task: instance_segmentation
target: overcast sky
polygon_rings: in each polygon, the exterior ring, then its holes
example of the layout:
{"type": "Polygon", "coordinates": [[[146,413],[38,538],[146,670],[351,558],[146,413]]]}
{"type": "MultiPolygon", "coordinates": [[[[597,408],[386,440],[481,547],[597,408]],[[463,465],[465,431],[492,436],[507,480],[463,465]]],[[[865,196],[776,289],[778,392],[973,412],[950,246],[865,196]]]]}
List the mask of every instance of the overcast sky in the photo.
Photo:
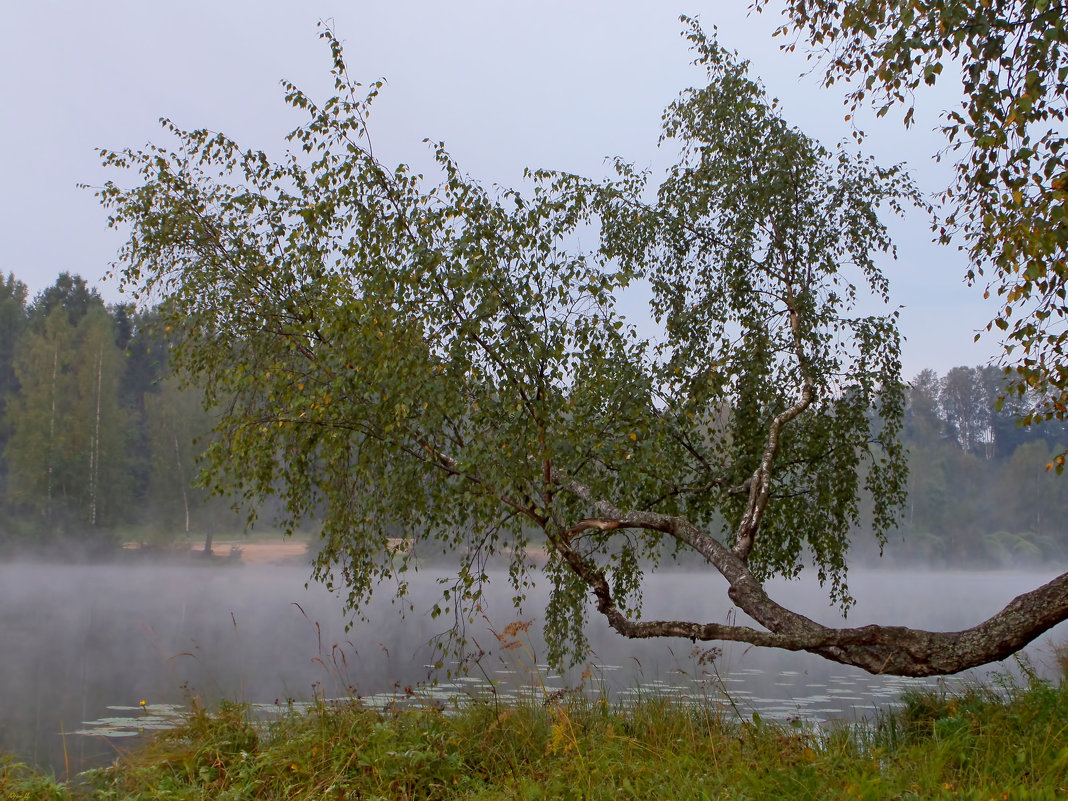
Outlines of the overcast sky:
{"type": "MultiPolygon", "coordinates": [[[[371,120],[376,149],[387,160],[425,160],[424,136],[444,141],[467,172],[487,183],[518,184],[524,167],[548,167],[601,176],[609,154],[655,168],[668,156],[655,150],[661,112],[680,90],[702,81],[680,36],[679,13],[699,16],[707,31],[716,25],[721,43],[740,52],[783,105],[786,119],[829,145],[850,136],[840,93],[823,90],[801,53],[783,54],[772,36],[776,15],[746,15],[747,0],[683,0],[673,3],[477,0],[444,3],[356,0],[350,2],[194,0],[181,3],[37,1],[7,5],[0,35],[0,83],[3,119],[0,163],[0,273],[12,272],[37,294],[63,270],[84,275],[110,301],[122,300],[115,285],[103,279],[123,237],[106,229],[104,211],[78,183],[98,185],[106,179],[94,149],[167,143],[157,119],[167,115],[183,128],[206,127],[225,132],[245,145],[281,153],[283,137],[299,120],[283,103],[279,79],[289,78],[317,98],[329,94],[329,51],[318,39],[317,21],[329,19],[344,44],[350,73],[359,80],[387,79],[387,86],[371,120]]],[[[978,289],[964,286],[964,259],[953,250],[933,246],[925,218],[917,215],[894,226],[901,259],[888,267],[894,302],[904,306],[905,374],[985,362],[998,349],[994,338],[971,341],[995,310],[978,289]]],[[[933,130],[941,104],[953,101],[951,93],[919,97],[918,126],[905,133],[899,118],[863,122],[871,135],[865,147],[884,163],[908,161],[924,191],[935,193],[949,182],[948,170],[930,159],[943,143],[933,130]]]]}

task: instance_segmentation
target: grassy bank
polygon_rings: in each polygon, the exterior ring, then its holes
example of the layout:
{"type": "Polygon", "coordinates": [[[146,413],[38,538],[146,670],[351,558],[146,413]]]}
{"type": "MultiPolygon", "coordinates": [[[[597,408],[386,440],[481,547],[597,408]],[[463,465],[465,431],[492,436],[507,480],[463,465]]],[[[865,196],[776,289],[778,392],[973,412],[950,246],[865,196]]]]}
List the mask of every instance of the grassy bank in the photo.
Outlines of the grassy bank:
{"type": "Polygon", "coordinates": [[[1034,680],[1027,687],[975,688],[951,695],[935,692],[906,696],[904,708],[874,722],[825,729],[736,718],[711,707],[650,700],[626,710],[582,698],[501,708],[481,703],[447,714],[434,708],[380,712],[358,706],[321,704],[306,713],[292,713],[266,725],[250,722],[245,707],[226,703],[212,713],[196,710],[183,727],[164,733],[107,769],[87,774],[85,785],[72,788],[10,763],[0,763],[0,799],[418,799],[649,799],[1063,799],[1068,797],[1068,688],[1034,680]]]}

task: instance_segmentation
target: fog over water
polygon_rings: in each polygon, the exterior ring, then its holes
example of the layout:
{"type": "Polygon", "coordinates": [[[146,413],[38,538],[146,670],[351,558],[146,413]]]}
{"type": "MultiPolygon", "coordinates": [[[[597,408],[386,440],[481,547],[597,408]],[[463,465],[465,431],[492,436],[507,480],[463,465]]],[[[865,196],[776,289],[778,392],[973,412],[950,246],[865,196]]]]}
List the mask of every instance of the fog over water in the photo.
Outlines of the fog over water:
{"type": "MultiPolygon", "coordinates": [[[[434,652],[428,643],[450,624],[424,612],[438,595],[437,577],[446,571],[426,567],[413,582],[414,612],[400,619],[385,587],[370,609],[370,621],[357,621],[346,633],[342,600],[316,584],[306,588],[308,566],[106,565],[55,565],[15,562],[0,565],[0,750],[63,773],[65,742],[72,769],[103,762],[130,741],[72,735],[86,721],[117,714],[107,707],[185,703],[192,693],[209,702],[224,698],[261,703],[325,696],[369,695],[426,682],[434,652]]],[[[638,687],[679,685],[685,693],[714,693],[713,685],[727,688],[740,714],[797,715],[814,720],[869,715],[916,681],[874,676],[809,655],[729,645],[715,665],[718,680],[699,664],[686,640],[627,641],[594,616],[590,629],[598,685],[621,699],[638,687]]],[[[1054,577],[1054,571],[929,572],[853,570],[850,583],[858,602],[847,624],[892,623],[947,630],[971,626],[998,610],[1011,598],[1054,577]]],[[[708,573],[674,570],[658,573],[647,582],[645,616],[723,621],[733,614],[723,579],[708,573]]],[[[534,666],[525,649],[494,654],[496,639],[482,621],[469,631],[486,652],[481,668],[506,684],[529,684],[534,666]]],[[[774,582],[769,589],[775,599],[830,625],[843,622],[814,582],[774,582]]],[[[497,631],[516,619],[539,621],[545,593],[534,591],[521,614],[512,609],[505,573],[491,574],[491,598],[485,613],[497,631]]],[[[1061,626],[1030,650],[1039,669],[1050,669],[1047,642],[1065,640],[1068,630],[1061,626]]],[[[534,628],[529,643],[539,661],[545,651],[534,628]]],[[[577,674],[549,682],[550,688],[578,682],[577,674]]]]}

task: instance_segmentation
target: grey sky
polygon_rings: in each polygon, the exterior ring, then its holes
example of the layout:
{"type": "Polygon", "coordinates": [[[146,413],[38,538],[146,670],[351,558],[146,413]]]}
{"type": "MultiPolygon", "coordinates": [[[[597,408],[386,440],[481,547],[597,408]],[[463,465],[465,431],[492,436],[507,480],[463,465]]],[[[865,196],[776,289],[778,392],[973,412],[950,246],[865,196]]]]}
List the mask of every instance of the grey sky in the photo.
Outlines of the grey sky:
{"type": "MultiPolygon", "coordinates": [[[[36,294],[62,271],[81,273],[111,300],[120,300],[116,286],[101,281],[122,239],[106,229],[103,210],[77,183],[100,184],[105,177],[93,148],[166,143],[156,119],[166,115],[182,126],[223,130],[243,144],[277,152],[298,118],[283,104],[279,78],[291,79],[315,97],[329,91],[329,53],[317,37],[316,21],[330,18],[345,47],[350,72],[361,81],[384,77],[389,82],[371,121],[376,148],[386,161],[425,159],[424,137],[444,140],[466,171],[486,182],[516,185],[525,166],[557,168],[601,176],[604,156],[619,155],[644,166],[664,165],[667,155],[655,151],[661,110],[681,89],[701,81],[680,35],[679,13],[698,15],[707,30],[717,25],[721,43],[740,51],[783,105],[787,119],[829,145],[850,135],[839,93],[822,90],[801,53],[780,53],[774,15],[747,17],[745,0],[679,0],[683,3],[469,0],[447,3],[354,0],[348,3],[214,0],[176,4],[126,0],[94,3],[37,1],[7,5],[0,34],[3,146],[0,150],[0,273],[14,272],[36,294]]],[[[995,310],[978,289],[963,286],[964,260],[955,251],[931,245],[926,221],[918,215],[894,226],[902,259],[888,267],[895,302],[904,305],[905,373],[985,362],[997,349],[993,337],[974,345],[971,338],[995,310]]],[[[930,160],[943,141],[931,129],[947,95],[919,97],[918,125],[907,134],[895,118],[863,122],[872,134],[866,147],[883,162],[909,161],[925,191],[936,192],[950,180],[946,167],[930,160]]]]}

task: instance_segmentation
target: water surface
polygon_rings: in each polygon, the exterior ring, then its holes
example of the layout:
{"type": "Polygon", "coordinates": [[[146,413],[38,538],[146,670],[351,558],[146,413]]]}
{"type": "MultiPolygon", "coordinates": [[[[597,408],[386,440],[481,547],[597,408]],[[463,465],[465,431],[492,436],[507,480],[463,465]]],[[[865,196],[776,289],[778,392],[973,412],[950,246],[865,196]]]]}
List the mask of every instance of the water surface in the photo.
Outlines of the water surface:
{"type": "MultiPolygon", "coordinates": [[[[74,735],[87,721],[142,714],[140,700],[158,712],[196,695],[209,702],[226,698],[271,705],[312,698],[405,692],[432,677],[427,665],[438,657],[430,644],[449,624],[424,612],[437,588],[434,569],[424,570],[414,585],[415,612],[401,618],[385,592],[369,609],[369,621],[356,621],[347,632],[341,600],[316,584],[306,588],[308,567],[72,565],[0,564],[0,749],[60,773],[110,759],[129,740],[74,735]]],[[[888,705],[917,680],[873,676],[808,655],[727,644],[714,664],[701,664],[699,648],[684,640],[627,641],[594,616],[590,625],[593,671],[586,688],[621,699],[648,692],[723,699],[732,713],[778,718],[800,716],[813,721],[864,716],[888,705]]],[[[847,624],[892,623],[945,630],[972,626],[1016,595],[1051,579],[1054,573],[854,571],[850,582],[858,602],[847,624]]],[[[486,618],[469,627],[469,635],[486,653],[467,679],[451,683],[446,692],[482,692],[490,676],[504,693],[531,686],[543,693],[579,684],[580,672],[553,678],[543,664],[544,648],[536,629],[544,596],[535,590],[521,614],[512,609],[504,573],[492,576],[486,618]],[[501,651],[494,633],[516,619],[536,621],[521,648],[501,651]]],[[[709,621],[744,620],[726,598],[726,583],[716,575],[675,570],[653,576],[646,589],[646,617],[685,618],[709,621]]],[[[814,582],[775,582],[769,589],[775,599],[829,625],[843,622],[814,582]]],[[[1052,659],[1033,647],[1037,667],[1047,669],[1052,659]]],[[[1068,630],[1060,627],[1051,637],[1063,641],[1068,630]]]]}

